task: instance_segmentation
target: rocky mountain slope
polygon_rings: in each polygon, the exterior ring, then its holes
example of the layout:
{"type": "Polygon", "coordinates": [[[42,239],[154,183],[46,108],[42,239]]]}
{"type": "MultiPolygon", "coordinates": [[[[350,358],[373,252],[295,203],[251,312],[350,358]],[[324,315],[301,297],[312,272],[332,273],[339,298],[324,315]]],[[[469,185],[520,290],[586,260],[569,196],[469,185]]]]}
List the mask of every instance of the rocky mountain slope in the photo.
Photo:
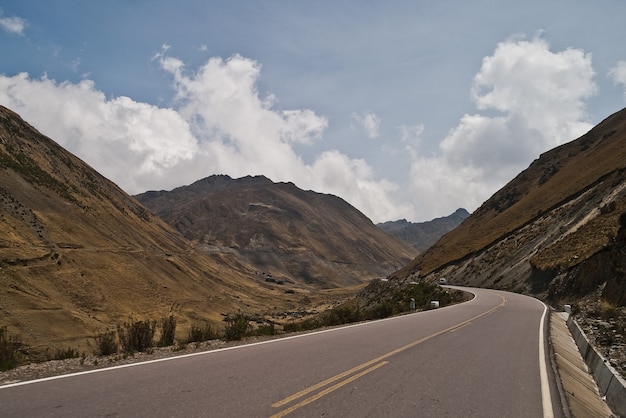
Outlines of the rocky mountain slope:
{"type": "Polygon", "coordinates": [[[455,228],[465,219],[470,215],[465,209],[460,208],[451,215],[434,219],[430,221],[416,223],[410,222],[405,219],[380,223],[376,225],[386,232],[403,240],[408,243],[420,252],[423,252],[431,246],[444,235],[455,228]]]}
{"type": "Polygon", "coordinates": [[[223,313],[242,311],[261,314],[268,312],[301,309],[316,300],[303,289],[290,295],[261,279],[254,268],[227,251],[203,252],[196,249],[176,230],[148,211],[137,201],[52,140],[42,135],[10,110],[0,106],[0,326],[29,346],[31,354],[68,347],[78,350],[88,350],[87,344],[96,333],[106,331],[132,316],[136,319],[159,319],[171,313],[176,316],[181,331],[193,324],[208,322],[221,323],[223,313]]]}
{"type": "Polygon", "coordinates": [[[402,280],[435,279],[444,275],[450,282],[475,286],[499,288],[548,297],[555,303],[572,302],[603,288],[601,296],[606,302],[619,306],[626,304],[625,253],[619,219],[626,210],[626,109],[610,116],[582,137],[544,153],[525,170],[489,199],[458,227],[440,239],[437,243],[391,277],[402,280]]]}
{"type": "Polygon", "coordinates": [[[373,278],[383,277],[407,263],[418,253],[406,243],[387,234],[378,228],[365,216],[346,202],[336,196],[301,190],[292,183],[275,183],[263,176],[234,179],[224,175],[209,177],[171,191],[153,191],[135,196],[141,203],[178,230],[184,236],[195,243],[204,253],[229,253],[254,266],[267,280],[316,289],[362,284],[373,278]]]}

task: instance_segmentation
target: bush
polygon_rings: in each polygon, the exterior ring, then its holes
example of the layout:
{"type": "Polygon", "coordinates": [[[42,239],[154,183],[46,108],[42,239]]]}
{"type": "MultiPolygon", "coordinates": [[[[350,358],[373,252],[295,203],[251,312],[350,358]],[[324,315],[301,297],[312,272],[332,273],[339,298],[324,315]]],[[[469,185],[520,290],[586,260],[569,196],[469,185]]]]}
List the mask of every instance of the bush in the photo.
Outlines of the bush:
{"type": "Polygon", "coordinates": [[[613,319],[617,317],[619,312],[618,308],[614,305],[610,303],[603,300],[600,303],[597,314],[600,318],[606,321],[610,319],[613,319]]]}
{"type": "Polygon", "coordinates": [[[224,337],[226,341],[231,341],[240,340],[244,338],[247,334],[250,328],[249,322],[246,316],[242,313],[239,313],[234,316],[228,316],[225,318],[226,324],[224,331],[224,337]]]}
{"type": "Polygon", "coordinates": [[[202,328],[194,324],[192,324],[186,341],[187,343],[207,341],[217,339],[218,337],[217,331],[209,324],[207,324],[202,328]]]}
{"type": "Polygon", "coordinates": [[[263,336],[271,336],[276,335],[276,330],[275,325],[272,321],[268,324],[264,324],[259,326],[255,332],[256,335],[263,336]]]}
{"type": "Polygon", "coordinates": [[[356,322],[363,320],[359,306],[352,307],[348,306],[338,306],[323,314],[321,321],[323,326],[333,326],[356,322]]]}
{"type": "Polygon", "coordinates": [[[156,322],[147,320],[141,321],[135,321],[131,316],[128,322],[123,324],[122,326],[118,325],[117,330],[120,344],[124,352],[143,352],[153,347],[154,343],[153,339],[154,337],[156,326],[156,322]]]}
{"type": "Polygon", "coordinates": [[[395,313],[394,304],[390,301],[384,301],[374,306],[374,307],[366,313],[366,316],[372,319],[382,319],[393,316],[395,313]]]}
{"type": "Polygon", "coordinates": [[[324,325],[316,318],[308,318],[303,320],[297,321],[291,321],[283,325],[284,332],[291,332],[306,331],[316,329],[321,327],[324,325]]]}
{"type": "Polygon", "coordinates": [[[21,357],[20,350],[22,346],[17,336],[9,336],[6,326],[0,329],[0,371],[5,371],[16,367],[21,357]]]}
{"type": "Polygon", "coordinates": [[[115,333],[114,331],[110,331],[105,333],[99,333],[94,337],[96,346],[95,353],[96,355],[105,356],[111,355],[117,353],[118,349],[118,344],[116,340],[115,333]]]}
{"type": "Polygon", "coordinates": [[[175,333],[176,327],[176,320],[174,316],[170,315],[169,317],[162,317],[160,321],[161,335],[157,346],[164,347],[170,346],[174,344],[175,333]]]}
{"type": "Polygon", "coordinates": [[[76,349],[70,348],[69,347],[65,349],[57,349],[54,355],[51,359],[54,360],[62,360],[80,357],[80,353],[76,349]]]}

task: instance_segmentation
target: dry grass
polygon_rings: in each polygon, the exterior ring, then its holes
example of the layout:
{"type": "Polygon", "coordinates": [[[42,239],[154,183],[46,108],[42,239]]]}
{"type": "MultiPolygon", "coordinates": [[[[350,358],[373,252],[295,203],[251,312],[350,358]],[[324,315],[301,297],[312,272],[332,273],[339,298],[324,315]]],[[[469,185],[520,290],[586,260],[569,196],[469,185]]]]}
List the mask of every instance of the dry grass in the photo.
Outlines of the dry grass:
{"type": "MultiPolygon", "coordinates": [[[[531,222],[549,211],[574,199],[594,184],[613,174],[620,178],[626,167],[626,111],[614,115],[579,139],[545,153],[528,168],[488,200],[469,218],[453,231],[442,238],[435,246],[417,258],[416,262],[404,269],[401,275],[418,270],[426,274],[482,250],[531,222]]],[[[599,220],[603,224],[590,226],[587,235],[580,237],[580,245],[570,248],[564,247],[557,249],[566,260],[577,253],[586,254],[604,245],[608,236],[615,231],[619,212],[615,211],[599,220]]]]}

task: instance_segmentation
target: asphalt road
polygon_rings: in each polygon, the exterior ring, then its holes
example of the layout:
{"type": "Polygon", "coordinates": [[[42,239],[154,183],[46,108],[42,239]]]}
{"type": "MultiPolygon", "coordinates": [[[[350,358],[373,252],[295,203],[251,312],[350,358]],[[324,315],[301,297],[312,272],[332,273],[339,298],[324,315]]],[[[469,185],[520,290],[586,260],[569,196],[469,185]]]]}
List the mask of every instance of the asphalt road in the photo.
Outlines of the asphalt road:
{"type": "Polygon", "coordinates": [[[550,417],[557,398],[541,346],[545,308],[541,302],[525,296],[498,291],[474,289],[476,296],[472,301],[449,307],[394,318],[245,346],[69,376],[0,387],[0,416],[11,417],[301,417],[443,417],[550,417]]]}

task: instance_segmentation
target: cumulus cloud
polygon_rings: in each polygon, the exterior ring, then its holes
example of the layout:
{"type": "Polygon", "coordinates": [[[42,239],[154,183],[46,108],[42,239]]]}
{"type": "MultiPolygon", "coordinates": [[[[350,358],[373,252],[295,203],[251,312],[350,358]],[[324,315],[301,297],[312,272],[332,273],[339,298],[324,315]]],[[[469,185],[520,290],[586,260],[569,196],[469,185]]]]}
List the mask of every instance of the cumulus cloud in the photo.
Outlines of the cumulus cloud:
{"type": "Polygon", "coordinates": [[[626,61],[619,61],[617,65],[609,71],[609,75],[611,76],[616,84],[621,84],[624,89],[624,97],[626,100],[626,61]]]}
{"type": "Polygon", "coordinates": [[[471,94],[477,108],[486,114],[466,114],[441,142],[438,155],[427,158],[414,153],[411,171],[411,190],[418,200],[425,213],[434,216],[453,211],[463,201],[468,210],[473,210],[518,173],[543,152],[581,136],[592,127],[586,120],[584,100],[596,93],[590,54],[574,48],[554,53],[544,39],[526,40],[513,38],[499,44],[492,55],[484,58],[480,70],[474,78],[471,94]]]}
{"type": "Polygon", "coordinates": [[[164,46],[163,51],[155,56],[164,71],[171,76],[176,95],[174,107],[165,108],[135,101],[128,97],[107,98],[89,79],[77,83],[57,82],[46,77],[35,79],[24,73],[9,77],[0,74],[0,103],[12,109],[41,131],[84,160],[131,194],[156,189],[168,189],[189,183],[212,174],[227,174],[234,177],[262,174],[276,181],[292,181],[300,187],[341,196],[375,221],[394,219],[411,210],[410,206],[397,204],[391,196],[397,186],[385,180],[376,179],[372,169],[365,161],[351,158],[335,150],[323,152],[309,164],[305,163],[294,150],[294,144],[310,144],[319,139],[328,125],[327,119],[307,109],[276,109],[274,96],[260,97],[257,86],[261,68],[258,62],[236,55],[227,59],[212,58],[195,71],[187,71],[182,60],[166,55],[168,47],[164,46]]]}
{"type": "Polygon", "coordinates": [[[381,120],[375,113],[367,112],[363,114],[352,113],[351,117],[364,128],[369,138],[373,139],[379,137],[380,133],[380,126],[381,120]]]}
{"type": "Polygon", "coordinates": [[[25,72],[12,77],[0,76],[0,102],[15,111],[45,134],[49,136],[129,191],[137,192],[147,184],[168,178],[168,171],[190,159],[197,153],[198,145],[186,122],[176,111],[134,101],[127,97],[119,97],[108,100],[102,92],[98,91],[92,81],[84,80],[76,84],[68,82],[58,83],[45,77],[33,80],[25,72]]]}
{"type": "MultiPolygon", "coordinates": [[[[424,126],[420,124],[399,126],[397,130],[399,141],[411,163],[408,191],[383,178],[365,161],[332,149],[321,152],[306,163],[295,150],[319,142],[328,126],[328,120],[309,109],[279,109],[276,96],[262,97],[257,88],[262,68],[258,62],[238,55],[226,59],[214,57],[198,68],[187,69],[183,61],[170,55],[166,44],[154,59],[171,79],[175,99],[170,107],[160,107],[121,96],[109,98],[88,79],[76,83],[55,81],[46,77],[32,78],[26,73],[9,76],[0,75],[0,103],[14,110],[43,133],[51,137],[130,193],[174,188],[213,174],[227,174],[233,177],[262,174],[276,181],[291,181],[302,188],[341,196],[376,222],[404,218],[421,221],[451,213],[460,206],[472,211],[543,152],[584,134],[591,126],[586,120],[584,101],[596,92],[590,55],[574,48],[553,52],[545,40],[512,38],[497,45],[492,55],[485,57],[471,87],[471,95],[478,112],[463,115],[456,126],[443,138],[435,155],[421,155],[419,148],[424,126]]],[[[378,136],[381,120],[375,113],[367,112],[352,116],[372,139],[378,136]]],[[[624,64],[620,63],[611,73],[616,81],[625,85],[624,64]]]]}
{"type": "MultiPolygon", "coordinates": [[[[0,27],[6,32],[13,34],[19,35],[23,35],[27,25],[27,21],[19,17],[4,17],[0,16],[0,27]]],[[[0,15],[2,14],[2,10],[0,8],[0,15]]]]}

